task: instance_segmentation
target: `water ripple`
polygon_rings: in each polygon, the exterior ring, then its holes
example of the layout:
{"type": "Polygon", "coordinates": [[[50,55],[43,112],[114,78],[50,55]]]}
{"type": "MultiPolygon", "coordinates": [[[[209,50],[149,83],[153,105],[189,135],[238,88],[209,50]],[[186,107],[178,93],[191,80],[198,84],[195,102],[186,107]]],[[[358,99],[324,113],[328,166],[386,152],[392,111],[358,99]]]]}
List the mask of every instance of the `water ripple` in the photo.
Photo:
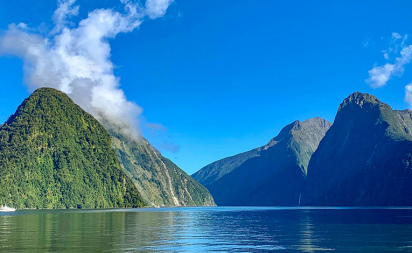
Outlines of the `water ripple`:
{"type": "Polygon", "coordinates": [[[412,247],[412,210],[407,208],[390,209],[312,208],[307,209],[299,208],[209,207],[204,208],[119,209],[109,210],[40,210],[20,211],[6,215],[0,215],[0,251],[19,252],[170,252],[262,252],[280,251],[287,252],[293,251],[311,252],[337,250],[342,251],[410,251],[412,247]]]}

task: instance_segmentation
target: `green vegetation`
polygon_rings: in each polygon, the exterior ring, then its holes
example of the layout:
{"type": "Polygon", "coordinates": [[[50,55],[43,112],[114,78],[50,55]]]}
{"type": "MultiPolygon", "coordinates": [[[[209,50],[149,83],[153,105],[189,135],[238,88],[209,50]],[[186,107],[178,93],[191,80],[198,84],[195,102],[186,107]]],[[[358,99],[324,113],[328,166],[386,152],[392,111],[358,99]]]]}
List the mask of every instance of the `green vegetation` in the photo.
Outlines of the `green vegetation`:
{"type": "Polygon", "coordinates": [[[68,96],[56,90],[48,88],[41,88],[36,91],[19,106],[17,110],[0,129],[0,200],[5,204],[18,208],[98,208],[121,207],[138,207],[144,205],[142,198],[133,183],[122,170],[115,153],[111,147],[111,140],[109,135],[100,123],[74,103],[68,96]]]}
{"type": "Polygon", "coordinates": [[[206,188],[197,182],[169,160],[163,157],[148,141],[143,138],[136,140],[131,139],[117,131],[111,126],[107,127],[112,137],[113,146],[123,167],[135,183],[143,197],[147,202],[157,206],[206,206],[215,205],[212,197],[206,188]]]}

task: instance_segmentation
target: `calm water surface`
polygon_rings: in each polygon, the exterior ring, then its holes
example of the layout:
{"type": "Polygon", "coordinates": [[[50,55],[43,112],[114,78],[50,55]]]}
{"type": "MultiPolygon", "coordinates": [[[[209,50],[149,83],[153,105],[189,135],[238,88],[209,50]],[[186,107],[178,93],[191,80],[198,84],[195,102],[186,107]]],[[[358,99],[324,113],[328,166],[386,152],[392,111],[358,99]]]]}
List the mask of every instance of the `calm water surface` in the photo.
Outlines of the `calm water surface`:
{"type": "Polygon", "coordinates": [[[398,251],[412,251],[412,209],[403,208],[395,209],[329,209],[230,207],[209,207],[203,208],[122,209],[110,210],[63,210],[21,211],[0,214],[0,252],[154,252],[158,251],[177,252],[192,252],[229,251],[233,252],[296,251],[306,252],[329,251],[373,251],[377,252],[398,251]]]}

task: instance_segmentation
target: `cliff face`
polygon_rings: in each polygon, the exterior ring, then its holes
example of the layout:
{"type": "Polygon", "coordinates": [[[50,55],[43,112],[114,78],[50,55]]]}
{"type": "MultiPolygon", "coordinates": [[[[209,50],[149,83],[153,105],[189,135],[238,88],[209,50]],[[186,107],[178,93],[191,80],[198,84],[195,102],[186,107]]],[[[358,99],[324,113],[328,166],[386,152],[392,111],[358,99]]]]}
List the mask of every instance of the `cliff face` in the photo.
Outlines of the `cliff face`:
{"type": "Polygon", "coordinates": [[[206,187],[209,189],[218,205],[240,205],[291,206],[299,204],[299,199],[305,183],[308,162],[311,156],[316,149],[320,141],[332,123],[320,118],[314,118],[302,122],[296,121],[284,127],[279,134],[264,146],[245,153],[221,160],[205,167],[194,175],[195,179],[199,179],[201,183],[205,182],[206,187]]]}
{"type": "Polygon", "coordinates": [[[340,106],[332,126],[313,155],[308,167],[308,188],[302,199],[305,205],[350,206],[396,206],[403,205],[408,206],[412,204],[412,122],[412,114],[410,110],[400,111],[392,110],[390,106],[380,101],[373,96],[356,92],[345,99],[340,106]]]}
{"type": "Polygon", "coordinates": [[[0,129],[0,198],[4,204],[18,208],[98,208],[121,207],[136,207],[145,205],[142,198],[131,180],[122,170],[115,154],[111,147],[110,136],[101,124],[78,106],[65,94],[56,90],[48,88],[42,88],[37,90],[19,106],[17,110],[0,129]]]}
{"type": "Polygon", "coordinates": [[[154,206],[208,206],[215,205],[213,198],[207,189],[188,175],[172,162],[160,154],[148,141],[143,138],[136,140],[131,139],[117,131],[113,130],[109,130],[112,137],[112,145],[121,163],[123,168],[130,176],[145,200],[150,204],[154,206]]]}

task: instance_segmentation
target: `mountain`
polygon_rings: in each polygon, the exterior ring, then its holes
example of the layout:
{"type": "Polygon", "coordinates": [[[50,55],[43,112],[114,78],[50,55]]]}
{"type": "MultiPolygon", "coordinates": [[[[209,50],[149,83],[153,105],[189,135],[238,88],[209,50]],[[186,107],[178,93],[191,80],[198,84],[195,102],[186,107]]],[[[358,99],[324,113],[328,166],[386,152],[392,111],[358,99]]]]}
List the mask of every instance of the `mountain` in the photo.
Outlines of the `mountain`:
{"type": "Polygon", "coordinates": [[[66,94],[50,88],[42,88],[37,90],[24,101],[13,115],[0,127],[0,199],[2,203],[18,208],[98,208],[121,207],[136,207],[143,206],[144,202],[132,181],[123,171],[111,146],[111,139],[108,133],[100,123],[74,103],[66,94]]]}
{"type": "Polygon", "coordinates": [[[240,166],[246,161],[254,157],[259,156],[263,148],[261,147],[255,149],[222,159],[205,166],[191,176],[198,182],[207,187],[211,185],[227,174],[238,168],[240,166]]]}
{"type": "Polygon", "coordinates": [[[357,92],[352,94],[341,103],[332,126],[313,155],[308,167],[308,188],[302,199],[305,205],[350,206],[412,206],[412,111],[408,110],[400,111],[393,110],[390,106],[382,102],[372,95],[357,92]]]}
{"type": "Polygon", "coordinates": [[[208,206],[215,205],[213,198],[207,189],[193,179],[167,158],[165,158],[145,139],[136,140],[129,138],[121,133],[121,131],[115,130],[111,127],[107,127],[112,137],[112,145],[124,169],[130,176],[136,185],[145,200],[153,206],[208,206]]]}
{"type": "Polygon", "coordinates": [[[284,127],[276,137],[271,140],[264,146],[247,152],[223,159],[206,166],[192,176],[208,188],[218,205],[250,205],[273,206],[291,206],[299,204],[300,195],[305,183],[307,168],[310,158],[313,153],[329,128],[332,123],[320,118],[313,118],[302,122],[296,121],[284,127]]]}

